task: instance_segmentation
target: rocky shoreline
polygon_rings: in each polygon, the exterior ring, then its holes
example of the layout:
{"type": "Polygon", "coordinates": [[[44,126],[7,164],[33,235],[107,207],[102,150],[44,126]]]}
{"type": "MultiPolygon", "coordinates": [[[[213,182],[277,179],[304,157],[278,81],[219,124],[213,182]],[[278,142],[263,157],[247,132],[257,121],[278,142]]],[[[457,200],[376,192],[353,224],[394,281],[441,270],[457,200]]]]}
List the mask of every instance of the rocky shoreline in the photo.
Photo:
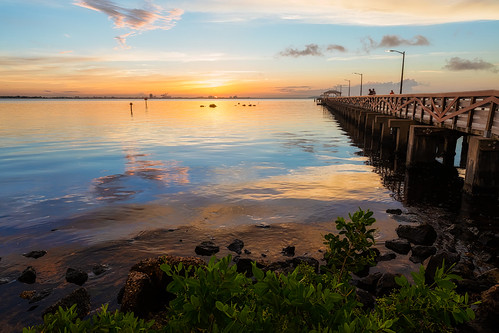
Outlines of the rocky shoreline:
{"type": "MultiPolygon", "coordinates": [[[[499,313],[499,272],[498,263],[499,235],[489,230],[482,231],[465,220],[458,220],[452,224],[438,222],[446,219],[437,211],[433,211],[433,215],[427,216],[418,211],[416,220],[425,221],[421,223],[401,223],[396,230],[398,238],[377,245],[385,254],[378,253],[377,262],[390,261],[400,255],[410,255],[409,260],[413,263],[422,263],[426,268],[426,281],[431,283],[435,271],[444,261],[447,266],[454,264],[453,272],[461,276],[462,280],[456,281],[458,292],[468,293],[472,302],[481,301],[480,305],[474,306],[477,317],[474,321],[458,328],[459,332],[493,332],[498,323],[499,313]]],[[[167,275],[159,269],[163,261],[173,265],[180,263],[199,266],[206,264],[206,259],[220,251],[220,246],[211,240],[201,242],[194,250],[199,257],[185,257],[168,255],[146,259],[132,266],[125,283],[117,297],[121,311],[135,313],[138,317],[148,319],[154,318],[161,325],[161,312],[172,298],[166,291],[166,287],[170,281],[167,275]]],[[[256,261],[258,266],[265,270],[288,273],[301,263],[312,265],[318,272],[321,260],[310,256],[295,256],[295,247],[292,245],[282,248],[281,256],[288,259],[269,262],[263,250],[260,255],[260,259],[250,259],[251,251],[245,248],[244,240],[235,239],[226,247],[233,255],[233,261],[238,271],[251,276],[251,262],[256,261]]],[[[352,282],[356,286],[359,299],[365,306],[374,306],[375,298],[386,294],[396,287],[394,278],[401,272],[391,271],[376,271],[370,273],[368,267],[361,272],[357,272],[352,282]]],[[[85,287],[80,287],[46,309],[43,314],[53,312],[60,306],[69,306],[77,303],[78,314],[83,317],[91,313],[90,295],[85,287]]],[[[89,277],[84,270],[69,267],[66,272],[66,281],[79,286],[83,286],[89,277]]],[[[27,290],[22,292],[20,296],[31,303],[35,303],[49,295],[51,291],[47,289],[39,291],[27,290]]],[[[28,284],[34,283],[36,279],[36,270],[30,266],[18,277],[18,281],[28,284]]],[[[399,210],[387,210],[387,213],[399,216],[402,221],[406,221],[405,216],[415,220],[412,212],[403,212],[399,210]]],[[[91,273],[96,276],[104,273],[110,268],[106,265],[95,265],[91,273]]],[[[33,251],[24,255],[36,259],[45,255],[46,251],[33,251]]],[[[259,226],[266,229],[270,226],[259,226]]]]}

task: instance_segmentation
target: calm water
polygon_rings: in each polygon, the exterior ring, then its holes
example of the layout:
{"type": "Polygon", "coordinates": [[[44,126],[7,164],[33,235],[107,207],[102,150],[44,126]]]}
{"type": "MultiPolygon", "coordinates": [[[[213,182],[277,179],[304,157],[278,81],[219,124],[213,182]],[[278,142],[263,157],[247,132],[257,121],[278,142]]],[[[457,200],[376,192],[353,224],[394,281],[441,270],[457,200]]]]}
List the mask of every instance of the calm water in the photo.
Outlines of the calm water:
{"type": "MultiPolygon", "coordinates": [[[[132,116],[126,100],[103,101],[51,101],[3,101],[0,105],[0,229],[2,248],[14,239],[17,244],[46,230],[63,227],[65,219],[99,207],[159,201],[166,205],[189,206],[199,203],[233,205],[244,201],[246,205],[260,205],[264,202],[269,211],[262,215],[240,214],[232,221],[211,221],[215,227],[233,223],[325,221],[359,206],[391,205],[392,201],[388,191],[381,187],[378,179],[329,114],[310,100],[284,100],[216,101],[217,108],[201,107],[214,101],[175,101],[149,100],[147,110],[144,102],[136,99],[132,116]],[[257,106],[241,106],[250,103],[257,106]]],[[[165,220],[146,228],[164,227],[182,222],[165,220]]],[[[99,235],[73,235],[76,237],[99,242],[99,235]]],[[[115,229],[116,237],[123,236],[122,231],[115,229]]],[[[124,233],[132,232],[129,225],[124,233]]]]}
{"type": "MultiPolygon", "coordinates": [[[[242,237],[257,257],[265,250],[270,256],[286,242],[297,244],[299,255],[310,251],[303,248],[315,244],[320,247],[320,235],[332,229],[331,220],[360,208],[373,210],[378,221],[377,239],[381,240],[394,238],[395,221],[384,212],[388,208],[400,208],[401,204],[392,198],[392,193],[381,185],[380,177],[374,172],[331,115],[311,100],[149,100],[147,109],[143,100],[133,100],[133,115],[127,100],[0,100],[0,258],[0,268],[12,279],[28,265],[38,264],[40,287],[48,285],[59,290],[64,282],[65,265],[76,264],[89,268],[92,263],[111,263],[116,272],[125,272],[138,257],[158,253],[181,253],[192,255],[195,243],[210,238],[220,242],[229,237],[242,237]],[[22,253],[42,249],[50,253],[36,261],[22,257],[22,253]],[[164,235],[157,230],[186,230],[182,238],[173,232],[164,235]],[[269,229],[254,228],[261,223],[276,226],[269,229]],[[216,103],[217,108],[208,108],[210,103],[216,103]],[[126,242],[111,249],[110,245],[126,242]]],[[[113,278],[87,282],[94,295],[101,295],[106,283],[116,289],[127,278],[116,273],[113,278]]],[[[8,304],[10,312],[14,302],[18,307],[10,322],[26,317],[27,301],[20,300],[17,293],[8,304]]],[[[24,287],[15,281],[9,284],[16,293],[24,287]]],[[[105,297],[96,297],[95,304],[106,301],[105,297]]]]}

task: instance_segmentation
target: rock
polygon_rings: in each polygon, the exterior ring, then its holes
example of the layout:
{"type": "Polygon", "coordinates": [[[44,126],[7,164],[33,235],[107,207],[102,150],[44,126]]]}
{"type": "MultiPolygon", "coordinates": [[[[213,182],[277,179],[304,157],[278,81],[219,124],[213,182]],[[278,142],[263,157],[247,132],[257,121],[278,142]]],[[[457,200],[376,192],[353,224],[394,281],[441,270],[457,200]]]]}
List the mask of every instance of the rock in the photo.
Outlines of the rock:
{"type": "Polygon", "coordinates": [[[377,262],[388,261],[392,260],[396,258],[396,254],[394,252],[390,252],[383,255],[378,256],[376,259],[377,262]]]}
{"type": "Polygon", "coordinates": [[[23,256],[30,258],[38,259],[48,253],[46,252],[48,251],[41,250],[37,251],[32,251],[28,253],[23,254],[23,256]]]}
{"type": "Polygon", "coordinates": [[[375,299],[373,295],[366,291],[362,289],[356,289],[356,295],[357,301],[363,304],[363,309],[374,309],[375,303],[375,299]]]}
{"type": "Polygon", "coordinates": [[[499,284],[499,268],[495,268],[490,270],[489,270],[481,274],[478,278],[479,281],[483,281],[492,284],[490,285],[494,285],[499,284]]]}
{"type": "Polygon", "coordinates": [[[388,294],[393,290],[400,287],[395,283],[395,278],[396,276],[400,276],[400,274],[386,273],[384,273],[380,278],[377,283],[376,288],[376,296],[381,297],[379,296],[384,296],[388,294]]]}
{"type": "Polygon", "coordinates": [[[371,293],[375,293],[378,281],[382,277],[382,273],[378,272],[373,273],[367,276],[355,281],[355,285],[359,288],[367,291],[371,293]]]}
{"type": "Polygon", "coordinates": [[[242,240],[236,239],[228,246],[226,247],[231,251],[238,253],[236,254],[241,254],[244,246],[244,242],[242,240]]]}
{"type": "Polygon", "coordinates": [[[150,258],[142,261],[132,266],[124,287],[118,296],[118,301],[121,305],[121,312],[134,312],[138,317],[145,318],[149,313],[157,311],[166,305],[170,300],[174,298],[174,295],[166,291],[166,287],[173,280],[165,272],[161,270],[161,264],[166,263],[173,267],[181,263],[185,266],[205,266],[205,262],[199,258],[189,257],[164,256],[159,258],[150,258]]]}
{"type": "Polygon", "coordinates": [[[29,301],[29,304],[31,304],[39,301],[45,298],[51,294],[52,293],[52,289],[51,288],[47,288],[36,292],[31,298],[29,301]]]}
{"type": "Polygon", "coordinates": [[[411,249],[411,246],[408,240],[402,239],[398,238],[400,239],[389,240],[385,242],[385,247],[397,253],[404,254],[404,255],[408,253],[411,249]]]}
{"type": "Polygon", "coordinates": [[[206,256],[210,256],[214,254],[219,252],[219,247],[214,244],[214,243],[210,241],[206,241],[199,244],[201,245],[196,246],[195,251],[196,254],[206,256]]]}
{"type": "Polygon", "coordinates": [[[499,246],[499,234],[495,234],[490,231],[485,231],[487,232],[483,232],[479,237],[478,240],[482,245],[493,248],[498,248],[499,246]]]}
{"type": "Polygon", "coordinates": [[[88,274],[84,271],[79,269],[69,268],[68,268],[66,272],[66,276],[65,277],[67,282],[76,284],[80,286],[82,285],[86,282],[88,278],[88,274]]]}
{"type": "Polygon", "coordinates": [[[456,287],[456,291],[461,294],[467,293],[472,294],[477,294],[482,292],[490,288],[492,286],[489,284],[484,284],[483,282],[477,281],[473,279],[461,279],[463,280],[459,280],[455,281],[456,287]]]}
{"type": "Polygon", "coordinates": [[[295,255],[295,246],[287,246],[287,247],[282,249],[281,253],[285,256],[287,256],[291,257],[295,255]]]}
{"type": "Polygon", "coordinates": [[[31,266],[28,266],[21,274],[18,278],[17,280],[23,283],[31,284],[35,283],[36,279],[36,273],[35,269],[31,266]]]}
{"type": "Polygon", "coordinates": [[[400,215],[402,214],[402,210],[400,209],[388,209],[387,208],[386,213],[396,215],[400,215]]]}
{"type": "Polygon", "coordinates": [[[412,254],[410,258],[408,259],[414,263],[421,263],[426,259],[432,255],[436,254],[437,249],[433,246],[415,245],[412,249],[412,254]]]}
{"type": "Polygon", "coordinates": [[[430,258],[425,271],[425,281],[427,284],[431,284],[434,282],[434,278],[436,270],[441,267],[444,262],[446,268],[448,268],[459,261],[459,256],[458,254],[442,251],[443,252],[438,252],[430,258]]]}
{"type": "Polygon", "coordinates": [[[432,226],[425,224],[417,226],[403,225],[398,226],[396,229],[397,234],[400,238],[404,238],[417,245],[432,245],[437,237],[436,232],[432,226]]]}
{"type": "MultiPolygon", "coordinates": [[[[254,261],[248,258],[240,258],[237,262],[236,264],[237,268],[237,272],[242,273],[244,273],[247,277],[251,277],[253,276],[252,269],[252,264],[254,261]]],[[[264,265],[258,262],[256,262],[256,266],[261,269],[265,267],[264,265]]]]}
{"type": "Polygon", "coordinates": [[[42,317],[49,313],[55,313],[60,306],[64,309],[68,309],[74,304],[76,304],[76,311],[80,319],[82,319],[89,313],[91,309],[90,302],[90,296],[85,288],[82,287],[77,289],[43,311],[42,317]]]}
{"type": "Polygon", "coordinates": [[[154,287],[151,280],[147,274],[140,272],[133,271],[129,273],[125,286],[125,291],[122,298],[121,307],[121,312],[132,312],[140,318],[146,317],[150,310],[156,308],[151,304],[157,304],[161,301],[158,298],[159,294],[154,287]]]}
{"type": "Polygon", "coordinates": [[[29,291],[22,291],[20,294],[20,298],[24,299],[29,300],[36,294],[36,292],[35,290],[31,290],[29,291]]]}
{"type": "Polygon", "coordinates": [[[109,266],[104,264],[99,264],[101,265],[94,265],[92,268],[92,272],[97,276],[102,274],[108,270],[109,270],[109,266]]]}
{"type": "Polygon", "coordinates": [[[293,266],[296,267],[301,264],[306,264],[312,267],[313,267],[315,272],[318,272],[319,268],[319,261],[316,259],[312,257],[302,256],[298,256],[300,257],[296,257],[291,260],[293,266]]]}
{"type": "Polygon", "coordinates": [[[497,319],[499,316],[499,284],[495,285],[482,293],[482,302],[479,307],[479,313],[486,313],[489,317],[493,317],[497,319]]]}
{"type": "Polygon", "coordinates": [[[0,285],[6,284],[10,282],[11,281],[7,278],[0,278],[0,285]]]}
{"type": "Polygon", "coordinates": [[[247,255],[251,254],[251,251],[250,251],[246,249],[244,249],[244,253],[247,255]]]}
{"type": "Polygon", "coordinates": [[[263,222],[258,224],[257,223],[256,227],[261,228],[270,228],[270,225],[267,223],[263,222]]]}

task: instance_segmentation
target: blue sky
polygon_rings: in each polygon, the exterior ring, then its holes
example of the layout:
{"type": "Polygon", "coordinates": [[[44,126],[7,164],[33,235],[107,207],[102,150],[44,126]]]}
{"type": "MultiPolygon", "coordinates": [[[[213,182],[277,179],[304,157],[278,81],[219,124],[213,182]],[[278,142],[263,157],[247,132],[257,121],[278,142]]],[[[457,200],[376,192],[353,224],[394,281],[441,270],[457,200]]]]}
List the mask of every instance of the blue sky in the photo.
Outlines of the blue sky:
{"type": "Polygon", "coordinates": [[[470,1],[462,0],[421,1],[410,3],[388,0],[373,1],[317,0],[239,0],[141,1],[95,0],[2,0],[0,7],[0,95],[84,96],[162,94],[173,96],[204,96],[301,97],[318,95],[322,91],[342,85],[345,94],[350,79],[352,95],[359,93],[360,76],[352,73],[363,73],[364,89],[375,88],[380,93],[388,93],[391,88],[398,92],[402,56],[397,53],[386,53],[387,49],[406,51],[404,93],[464,91],[499,89],[499,0],[470,1]]]}

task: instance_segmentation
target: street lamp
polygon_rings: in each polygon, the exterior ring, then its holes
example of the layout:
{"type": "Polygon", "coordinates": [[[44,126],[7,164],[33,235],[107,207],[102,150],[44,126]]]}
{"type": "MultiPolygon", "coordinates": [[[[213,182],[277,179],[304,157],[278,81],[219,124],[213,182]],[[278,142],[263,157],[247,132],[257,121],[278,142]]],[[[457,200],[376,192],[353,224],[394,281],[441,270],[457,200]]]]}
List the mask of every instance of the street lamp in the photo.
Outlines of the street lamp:
{"type": "Polygon", "coordinates": [[[361,73],[354,73],[352,74],[360,75],[361,79],[360,84],[360,96],[362,96],[362,84],[363,74],[361,73]]]}
{"type": "Polygon", "coordinates": [[[350,98],[350,80],[349,79],[345,79],[346,82],[347,80],[349,84],[348,87],[348,95],[350,98]]]}
{"type": "Polygon", "coordinates": [[[400,90],[400,94],[402,94],[403,82],[404,67],[405,57],[405,51],[401,51],[390,49],[392,50],[387,50],[387,52],[398,52],[396,53],[402,54],[402,68],[401,73],[400,90]]]}

